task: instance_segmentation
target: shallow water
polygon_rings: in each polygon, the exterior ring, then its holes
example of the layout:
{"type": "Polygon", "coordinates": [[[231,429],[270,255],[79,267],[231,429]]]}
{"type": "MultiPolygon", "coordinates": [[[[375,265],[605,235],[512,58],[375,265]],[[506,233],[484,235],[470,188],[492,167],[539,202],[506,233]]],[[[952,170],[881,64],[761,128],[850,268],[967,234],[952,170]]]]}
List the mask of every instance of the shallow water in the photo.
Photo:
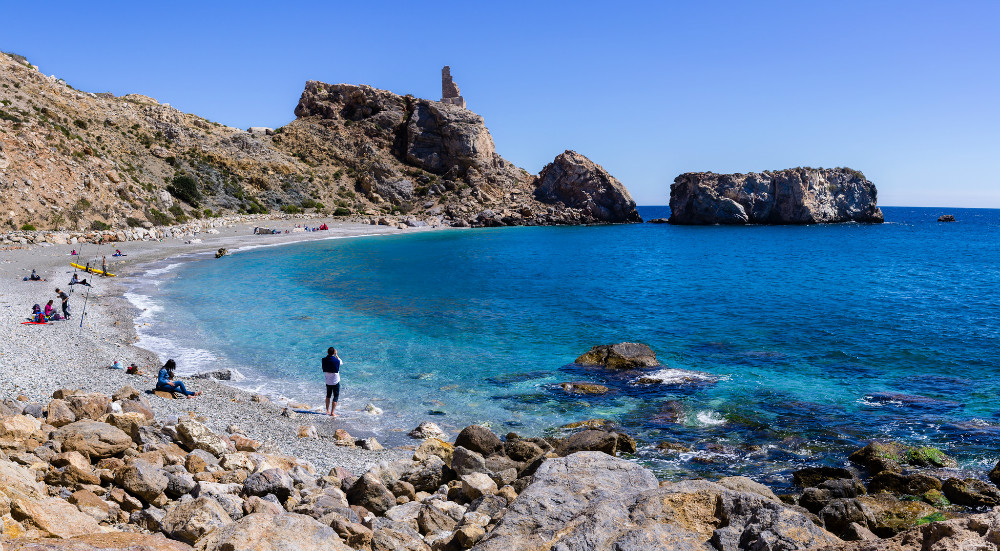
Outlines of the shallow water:
{"type": "MultiPolygon", "coordinates": [[[[234,366],[249,377],[240,384],[319,404],[324,396],[318,361],[328,346],[337,346],[344,361],[343,405],[348,412],[372,402],[384,409],[382,439],[402,444],[404,432],[427,418],[453,431],[473,422],[488,422],[498,433],[542,434],[566,423],[593,418],[615,419],[641,441],[640,458],[664,476],[748,474],[780,486],[789,470],[807,464],[841,464],[850,450],[877,436],[941,446],[972,468],[993,466],[1000,444],[996,350],[1000,335],[996,287],[1000,271],[999,210],[885,208],[885,225],[826,225],[795,227],[681,227],[648,224],[617,226],[457,230],[400,236],[332,240],[245,251],[224,259],[164,266],[128,296],[149,308],[141,320],[142,345],[178,360],[183,372],[234,366]],[[648,343],[666,367],[710,373],[713,378],[686,384],[634,385],[635,374],[608,373],[571,364],[593,345],[627,340],[648,343]],[[557,383],[580,380],[600,382],[613,389],[605,396],[568,396],[557,383]],[[691,451],[669,454],[654,449],[661,440],[679,443],[691,451]],[[955,213],[957,223],[937,223],[937,215],[955,213]]],[[[641,208],[645,219],[667,215],[665,208],[641,208]]]]}

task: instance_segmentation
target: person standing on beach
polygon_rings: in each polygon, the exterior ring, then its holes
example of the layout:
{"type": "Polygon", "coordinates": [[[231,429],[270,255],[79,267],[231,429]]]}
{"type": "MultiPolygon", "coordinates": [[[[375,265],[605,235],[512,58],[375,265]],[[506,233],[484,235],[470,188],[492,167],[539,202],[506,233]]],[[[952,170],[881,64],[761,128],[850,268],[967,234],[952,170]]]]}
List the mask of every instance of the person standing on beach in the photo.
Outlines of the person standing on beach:
{"type": "Polygon", "coordinates": [[[322,359],[322,369],[324,373],[327,391],[326,396],[326,413],[332,417],[338,417],[335,413],[335,409],[338,403],[340,387],[340,369],[342,362],[338,356],[335,348],[331,346],[328,350],[328,355],[322,359]]]}
{"type": "Polygon", "coordinates": [[[107,274],[106,257],[104,256],[102,256],[102,272],[104,272],[105,277],[107,274]]]}
{"type": "Polygon", "coordinates": [[[68,299],[69,301],[69,296],[58,288],[56,288],[55,291],[57,295],[61,300],[61,306],[64,318],[68,320],[70,317],[68,299]]]}

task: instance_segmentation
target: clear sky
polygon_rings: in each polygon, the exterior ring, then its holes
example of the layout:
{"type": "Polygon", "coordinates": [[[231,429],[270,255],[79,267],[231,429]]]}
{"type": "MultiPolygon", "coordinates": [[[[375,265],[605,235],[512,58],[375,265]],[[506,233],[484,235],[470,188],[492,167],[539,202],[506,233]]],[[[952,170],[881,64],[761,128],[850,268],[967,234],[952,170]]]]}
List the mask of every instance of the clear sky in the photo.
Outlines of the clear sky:
{"type": "Polygon", "coordinates": [[[82,91],[145,94],[179,108],[234,127],[280,126],[290,121],[305,80],[368,84],[403,94],[440,99],[440,67],[448,64],[471,109],[484,116],[501,155],[534,173],[565,149],[577,150],[605,167],[627,186],[639,204],[667,204],[672,178],[689,171],[746,172],[802,166],[849,166],[863,171],[878,187],[881,206],[1000,207],[1000,1],[839,1],[541,2],[380,2],[346,2],[60,2],[6,2],[0,50],[23,54],[46,74],[55,74],[82,91]]]}

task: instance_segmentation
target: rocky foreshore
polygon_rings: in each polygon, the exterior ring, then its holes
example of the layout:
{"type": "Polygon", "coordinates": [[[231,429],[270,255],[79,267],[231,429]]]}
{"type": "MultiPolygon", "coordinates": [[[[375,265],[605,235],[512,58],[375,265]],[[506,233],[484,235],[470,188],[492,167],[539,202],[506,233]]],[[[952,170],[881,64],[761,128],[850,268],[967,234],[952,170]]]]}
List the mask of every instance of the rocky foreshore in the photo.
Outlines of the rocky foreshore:
{"type": "MultiPolygon", "coordinates": [[[[381,462],[364,472],[338,467],[320,471],[310,462],[269,449],[234,425],[219,434],[194,417],[157,419],[144,393],[126,385],[111,396],[61,388],[46,403],[6,399],[0,405],[0,535],[6,550],[340,550],[443,550],[576,549],[620,551],[658,549],[704,550],[883,549],[995,549],[994,529],[999,513],[969,514],[970,508],[1000,505],[1000,490],[976,479],[940,479],[934,476],[955,463],[938,450],[875,442],[850,456],[855,468],[816,467],[793,473],[800,493],[777,496],[767,487],[741,476],[716,480],[658,481],[651,471],[614,455],[634,451],[635,441],[620,432],[587,429],[565,438],[522,438],[512,432],[502,438],[481,426],[468,426],[450,443],[433,423],[423,423],[410,434],[421,442],[409,457],[381,462]]],[[[355,445],[354,438],[340,429],[335,445],[355,445]]]]}
{"type": "Polygon", "coordinates": [[[745,224],[805,224],[847,222],[883,223],[882,211],[877,207],[877,192],[874,184],[865,178],[861,172],[847,168],[800,168],[744,174],[686,173],[677,177],[670,188],[670,224],[691,225],[720,224],[738,225],[745,224]]]}

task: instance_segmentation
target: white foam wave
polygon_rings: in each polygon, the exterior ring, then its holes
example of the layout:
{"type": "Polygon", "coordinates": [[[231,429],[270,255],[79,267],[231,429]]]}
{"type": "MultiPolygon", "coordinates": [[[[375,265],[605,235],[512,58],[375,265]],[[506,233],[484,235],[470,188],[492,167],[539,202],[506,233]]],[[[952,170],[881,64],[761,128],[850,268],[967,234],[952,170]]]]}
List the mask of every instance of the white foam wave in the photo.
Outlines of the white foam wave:
{"type": "Polygon", "coordinates": [[[630,381],[630,384],[661,384],[670,385],[687,384],[703,382],[716,382],[721,379],[714,375],[704,372],[672,368],[666,368],[650,373],[644,374],[630,381]]]}
{"type": "Polygon", "coordinates": [[[718,426],[726,423],[726,419],[721,413],[714,411],[707,410],[705,411],[699,411],[695,416],[695,421],[697,425],[704,426],[718,426]]]}
{"type": "Polygon", "coordinates": [[[163,311],[163,306],[151,298],[153,297],[136,292],[125,292],[123,296],[136,308],[143,312],[137,316],[134,321],[138,328],[141,324],[148,324],[158,313],[163,311]]]}
{"type": "Polygon", "coordinates": [[[183,375],[189,375],[215,369],[219,363],[219,357],[210,351],[203,349],[178,345],[175,341],[162,337],[144,334],[140,334],[138,346],[154,352],[162,359],[174,359],[177,364],[177,373],[183,375]]]}
{"type": "Polygon", "coordinates": [[[165,274],[175,269],[184,263],[172,263],[164,267],[151,269],[145,272],[143,276],[145,278],[150,278],[165,274]]]}

